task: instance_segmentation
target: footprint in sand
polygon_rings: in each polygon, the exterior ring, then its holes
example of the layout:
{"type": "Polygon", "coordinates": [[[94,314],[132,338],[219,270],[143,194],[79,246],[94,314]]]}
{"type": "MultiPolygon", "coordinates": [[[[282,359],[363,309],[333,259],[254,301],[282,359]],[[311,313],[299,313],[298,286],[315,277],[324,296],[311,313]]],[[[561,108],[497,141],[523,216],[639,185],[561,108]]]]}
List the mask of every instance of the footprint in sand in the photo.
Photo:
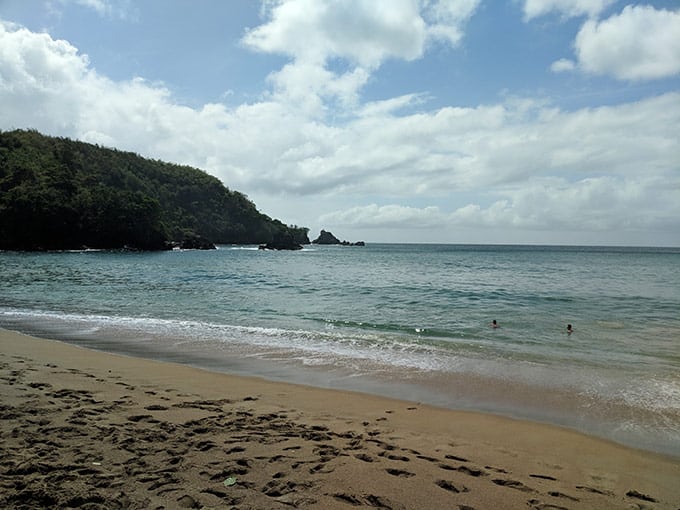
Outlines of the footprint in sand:
{"type": "Polygon", "coordinates": [[[329,467],[328,468],[326,463],[322,462],[322,463],[317,464],[308,470],[310,474],[315,474],[319,473],[324,474],[332,473],[334,470],[334,468],[329,467]]]}
{"type": "Polygon", "coordinates": [[[201,441],[197,443],[194,447],[196,450],[203,452],[208,451],[212,449],[217,447],[217,445],[212,441],[208,440],[206,441],[201,441]]]}
{"type": "Polygon", "coordinates": [[[454,483],[449,481],[443,480],[437,480],[435,484],[445,490],[455,493],[460,493],[467,492],[470,490],[464,486],[457,486],[453,484],[454,483]]]}
{"type": "Polygon", "coordinates": [[[537,499],[532,499],[527,501],[527,505],[531,508],[535,510],[569,510],[568,508],[560,506],[542,502],[537,499]]]}
{"type": "Polygon", "coordinates": [[[299,487],[307,487],[307,484],[298,484],[292,481],[272,480],[264,486],[261,492],[270,497],[274,498],[278,498],[284,495],[297,491],[299,487]]]}
{"type": "Polygon", "coordinates": [[[626,496],[631,498],[643,500],[644,501],[656,503],[657,501],[656,499],[648,495],[639,492],[635,490],[629,490],[626,494],[626,496]]]}
{"type": "Polygon", "coordinates": [[[390,454],[385,453],[387,452],[381,452],[378,456],[384,457],[390,460],[398,461],[403,462],[410,462],[410,458],[405,456],[390,454]]]}
{"type": "Polygon", "coordinates": [[[246,450],[244,447],[240,446],[236,446],[225,451],[225,454],[229,455],[230,454],[237,453],[241,453],[245,451],[246,450]]]}
{"type": "Polygon", "coordinates": [[[504,469],[487,465],[485,468],[491,471],[498,472],[496,473],[508,474],[508,471],[504,469]]]}
{"type": "Polygon", "coordinates": [[[52,385],[48,383],[35,382],[33,383],[29,383],[28,386],[35,389],[41,389],[52,388],[52,385]]]}
{"type": "Polygon", "coordinates": [[[343,493],[337,493],[333,495],[334,498],[345,503],[347,503],[354,506],[361,506],[362,502],[356,497],[352,495],[343,493]]]}
{"type": "Polygon", "coordinates": [[[127,417],[128,421],[135,422],[135,423],[139,422],[156,423],[160,423],[160,421],[155,419],[152,415],[133,415],[127,417]]]}
{"type": "Polygon", "coordinates": [[[389,474],[393,476],[402,477],[411,477],[416,476],[414,475],[416,474],[405,471],[397,469],[389,468],[385,471],[389,474]]]}
{"type": "Polygon", "coordinates": [[[521,482],[513,480],[493,479],[492,482],[498,485],[518,490],[525,492],[535,492],[535,490],[525,485],[521,482]]]}
{"type": "Polygon", "coordinates": [[[529,476],[533,478],[548,480],[552,481],[556,481],[557,479],[553,477],[548,475],[534,474],[530,474],[529,476]]]}
{"type": "Polygon", "coordinates": [[[461,466],[457,468],[457,471],[473,477],[487,476],[487,473],[480,469],[472,468],[465,466],[461,466]]]}
{"type": "Polygon", "coordinates": [[[160,405],[154,404],[155,405],[150,405],[144,408],[145,410],[154,411],[164,411],[168,410],[168,407],[160,405]]]}
{"type": "Polygon", "coordinates": [[[605,490],[587,486],[583,486],[579,485],[580,486],[576,486],[576,489],[601,495],[609,496],[613,496],[615,494],[609,490],[605,490]]]}
{"type": "Polygon", "coordinates": [[[417,455],[417,458],[426,461],[436,463],[434,462],[439,462],[439,459],[433,457],[422,455],[417,455]]]}
{"type": "Polygon", "coordinates": [[[206,473],[211,481],[222,481],[230,477],[239,476],[243,476],[249,473],[251,471],[248,467],[236,464],[231,464],[233,465],[228,465],[219,471],[212,474],[206,473]]]}
{"type": "Polygon", "coordinates": [[[192,497],[188,495],[185,495],[179,498],[178,497],[177,503],[180,508],[199,508],[201,505],[192,497]]]}
{"type": "Polygon", "coordinates": [[[469,460],[465,458],[449,454],[445,455],[445,457],[446,459],[453,460],[461,462],[469,462],[469,460]]]}
{"type": "Polygon", "coordinates": [[[551,491],[547,493],[553,497],[558,498],[562,498],[570,500],[575,502],[579,502],[580,500],[579,499],[569,495],[556,491],[551,491]]]}
{"type": "Polygon", "coordinates": [[[332,496],[341,502],[349,504],[353,506],[372,507],[387,510],[392,510],[394,504],[378,496],[369,494],[360,496],[343,493],[337,493],[332,496]]]}
{"type": "Polygon", "coordinates": [[[371,440],[371,442],[377,443],[377,447],[378,446],[384,450],[391,451],[395,450],[398,448],[396,446],[382,441],[376,440],[371,440]]]}

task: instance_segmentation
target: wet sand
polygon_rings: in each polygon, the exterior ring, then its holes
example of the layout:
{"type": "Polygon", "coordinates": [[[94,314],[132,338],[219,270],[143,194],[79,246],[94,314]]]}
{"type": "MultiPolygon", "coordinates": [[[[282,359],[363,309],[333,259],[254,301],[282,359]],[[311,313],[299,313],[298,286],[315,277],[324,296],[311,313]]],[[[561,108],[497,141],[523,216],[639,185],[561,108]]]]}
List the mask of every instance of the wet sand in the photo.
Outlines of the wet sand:
{"type": "Polygon", "coordinates": [[[356,393],[314,388],[215,373],[183,366],[103,353],[0,330],[0,508],[166,509],[185,508],[286,509],[294,508],[345,509],[360,507],[386,509],[680,509],[680,460],[629,448],[556,427],[481,414],[440,409],[416,403],[356,393]]]}

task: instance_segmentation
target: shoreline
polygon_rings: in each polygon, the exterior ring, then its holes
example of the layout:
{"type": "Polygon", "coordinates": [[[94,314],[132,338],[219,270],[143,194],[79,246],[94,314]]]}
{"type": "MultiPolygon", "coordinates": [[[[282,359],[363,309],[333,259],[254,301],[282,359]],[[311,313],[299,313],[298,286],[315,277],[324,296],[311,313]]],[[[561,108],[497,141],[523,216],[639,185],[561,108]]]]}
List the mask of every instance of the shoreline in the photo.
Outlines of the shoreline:
{"type": "Polygon", "coordinates": [[[22,505],[103,508],[201,508],[350,508],[358,505],[397,509],[464,508],[680,508],[680,459],[631,448],[556,426],[467,411],[457,411],[379,396],[278,382],[97,351],[0,329],[1,414],[3,467],[0,473],[0,506],[21,509],[22,505]]]}
{"type": "Polygon", "coordinates": [[[647,404],[657,402],[651,395],[640,405],[602,398],[596,392],[591,394],[575,393],[573,385],[564,386],[565,376],[576,379],[572,371],[550,372],[560,382],[556,387],[544,379],[548,386],[521,379],[514,380],[518,366],[509,380],[503,367],[496,366],[491,376],[488,367],[485,374],[468,371],[454,372],[431,371],[424,374],[407,369],[385,366],[363,370],[353,366],[315,362],[309,365],[302,360],[307,353],[287,346],[262,349],[239,341],[224,343],[209,335],[198,342],[187,341],[186,337],[160,327],[158,332],[147,328],[120,328],[116,325],[100,325],[84,316],[85,322],[75,327],[67,320],[51,315],[44,323],[33,317],[31,322],[4,323],[0,327],[38,337],[61,341],[71,345],[102,352],[180,364],[214,372],[261,378],[275,382],[284,382],[323,389],[336,389],[411,401],[453,410],[476,412],[561,427],[628,447],[680,459],[680,416],[674,406],[661,416],[656,408],[648,409],[647,404]]]}

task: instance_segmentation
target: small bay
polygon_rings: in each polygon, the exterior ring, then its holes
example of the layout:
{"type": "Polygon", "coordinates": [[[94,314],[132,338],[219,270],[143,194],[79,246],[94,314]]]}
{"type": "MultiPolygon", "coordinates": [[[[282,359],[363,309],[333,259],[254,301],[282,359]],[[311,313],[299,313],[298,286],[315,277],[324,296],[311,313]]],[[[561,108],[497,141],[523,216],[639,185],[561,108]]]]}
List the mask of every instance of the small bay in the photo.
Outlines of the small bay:
{"type": "Polygon", "coordinates": [[[485,411],[566,426],[626,444],[680,456],[680,249],[658,248],[371,244],[365,247],[309,246],[298,252],[270,252],[247,246],[222,246],[213,251],[0,253],[0,326],[108,351],[178,362],[210,369],[327,387],[350,389],[454,408],[485,411]],[[573,324],[574,332],[567,335],[566,324],[573,324]],[[494,318],[501,327],[489,327],[494,318]]]}

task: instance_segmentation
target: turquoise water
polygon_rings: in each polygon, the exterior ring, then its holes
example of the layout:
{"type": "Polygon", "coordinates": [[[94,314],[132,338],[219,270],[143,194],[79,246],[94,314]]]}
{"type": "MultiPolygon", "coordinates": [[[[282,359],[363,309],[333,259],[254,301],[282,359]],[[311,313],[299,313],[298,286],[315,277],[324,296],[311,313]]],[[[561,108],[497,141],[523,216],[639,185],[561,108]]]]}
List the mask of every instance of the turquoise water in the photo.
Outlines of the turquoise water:
{"type": "Polygon", "coordinates": [[[216,251],[179,251],[156,253],[85,252],[28,254],[0,252],[0,326],[111,351],[182,362],[206,368],[328,387],[353,389],[455,408],[480,410],[563,425],[628,444],[680,456],[680,249],[426,245],[382,245],[360,247],[318,246],[295,252],[260,251],[253,247],[222,246],[216,251]],[[567,335],[566,323],[574,324],[575,333],[567,335]],[[496,330],[488,326],[493,318],[502,326],[496,330]]]}

